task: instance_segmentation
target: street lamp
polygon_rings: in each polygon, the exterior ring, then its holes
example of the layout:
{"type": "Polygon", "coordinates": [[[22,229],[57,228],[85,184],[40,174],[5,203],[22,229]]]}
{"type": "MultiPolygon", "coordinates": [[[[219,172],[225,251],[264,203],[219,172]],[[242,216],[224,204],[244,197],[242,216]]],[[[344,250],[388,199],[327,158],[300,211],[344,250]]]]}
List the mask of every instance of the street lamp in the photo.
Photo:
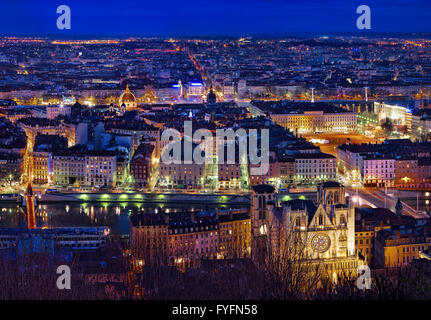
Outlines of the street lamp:
{"type": "Polygon", "coordinates": [[[355,195],[355,197],[354,195],[352,199],[353,203],[353,207],[354,207],[359,204],[359,196],[355,195]]]}

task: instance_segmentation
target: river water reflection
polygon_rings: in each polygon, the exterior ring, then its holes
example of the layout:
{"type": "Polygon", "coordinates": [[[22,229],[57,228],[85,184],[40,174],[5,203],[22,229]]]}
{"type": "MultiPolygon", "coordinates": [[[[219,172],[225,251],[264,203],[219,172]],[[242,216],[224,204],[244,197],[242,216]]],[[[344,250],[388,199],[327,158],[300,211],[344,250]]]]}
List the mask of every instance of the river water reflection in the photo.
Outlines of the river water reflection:
{"type": "MultiPolygon", "coordinates": [[[[108,226],[113,234],[120,234],[125,235],[129,234],[130,229],[129,220],[129,215],[133,213],[176,212],[196,210],[194,211],[219,208],[223,209],[232,208],[240,208],[247,207],[247,204],[239,205],[202,204],[148,203],[133,203],[129,202],[113,203],[103,203],[99,202],[95,203],[87,202],[89,203],[58,203],[40,204],[36,206],[37,223],[39,227],[64,227],[87,226],[108,226]]],[[[0,227],[26,227],[25,207],[15,203],[0,203],[0,227]]]]}
{"type": "MultiPolygon", "coordinates": [[[[176,212],[180,212],[186,210],[200,210],[220,208],[222,209],[233,208],[241,208],[248,207],[248,204],[227,204],[223,205],[214,203],[195,204],[187,203],[148,203],[126,202],[95,202],[79,203],[73,202],[71,203],[56,203],[40,204],[36,206],[37,223],[39,227],[64,227],[87,226],[107,226],[111,229],[111,233],[116,234],[126,235],[130,233],[129,215],[133,213],[176,212]]],[[[6,203],[0,203],[0,227],[26,227],[25,207],[15,203],[6,203]]],[[[418,203],[414,197],[411,196],[400,199],[414,208],[418,205],[420,210],[424,210],[431,216],[431,195],[428,193],[420,196],[418,203]]]]}

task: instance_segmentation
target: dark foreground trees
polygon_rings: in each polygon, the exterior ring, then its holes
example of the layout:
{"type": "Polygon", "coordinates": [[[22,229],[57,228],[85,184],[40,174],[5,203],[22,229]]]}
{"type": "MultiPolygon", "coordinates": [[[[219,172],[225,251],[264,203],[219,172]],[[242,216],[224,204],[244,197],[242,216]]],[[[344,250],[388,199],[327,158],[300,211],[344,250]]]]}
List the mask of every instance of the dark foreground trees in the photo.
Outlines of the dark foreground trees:
{"type": "Polygon", "coordinates": [[[88,259],[74,259],[69,263],[60,259],[51,259],[43,254],[29,254],[13,260],[0,257],[0,300],[17,299],[65,299],[69,300],[82,299],[110,299],[185,300],[205,299],[226,300],[335,300],[358,300],[431,299],[431,269],[429,261],[419,260],[402,268],[382,270],[372,273],[372,285],[370,290],[358,290],[355,277],[341,277],[335,285],[325,274],[325,269],[319,264],[300,264],[292,257],[301,257],[302,253],[291,248],[277,256],[267,257],[268,264],[264,267],[258,266],[250,259],[203,261],[199,267],[182,272],[174,267],[165,266],[159,267],[143,267],[138,274],[127,268],[127,257],[116,251],[105,253],[102,259],[95,259],[93,264],[89,263],[89,253],[84,254],[88,259]],[[59,276],[56,272],[57,266],[63,264],[70,265],[72,272],[72,284],[70,290],[59,290],[56,285],[56,281],[59,276]],[[100,260],[104,261],[100,269],[100,260]]]}
{"type": "Polygon", "coordinates": [[[115,299],[128,297],[127,284],[127,264],[118,247],[114,244],[109,243],[103,252],[83,252],[74,256],[71,260],[65,259],[60,256],[51,257],[44,253],[28,253],[17,256],[13,254],[0,256],[0,300],[38,300],[42,299],[53,300],[64,300],[115,299]],[[63,274],[57,274],[57,268],[62,265],[70,266],[71,274],[71,288],[60,290],[57,286],[57,279],[63,274]]]}

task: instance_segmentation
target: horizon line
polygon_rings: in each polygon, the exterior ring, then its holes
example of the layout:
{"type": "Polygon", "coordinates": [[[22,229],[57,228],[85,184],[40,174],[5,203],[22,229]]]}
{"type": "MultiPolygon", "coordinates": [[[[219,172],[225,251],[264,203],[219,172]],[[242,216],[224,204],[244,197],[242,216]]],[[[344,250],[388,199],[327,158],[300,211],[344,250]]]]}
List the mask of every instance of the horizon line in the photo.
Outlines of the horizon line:
{"type": "Polygon", "coordinates": [[[41,33],[37,34],[15,33],[10,33],[0,34],[0,37],[22,37],[45,38],[53,39],[54,38],[69,39],[74,40],[79,37],[88,39],[89,38],[112,38],[116,39],[139,38],[176,38],[180,39],[197,38],[274,38],[297,37],[322,37],[329,36],[334,37],[339,36],[366,37],[368,36],[373,37],[381,35],[403,36],[408,35],[426,35],[431,36],[431,31],[403,31],[399,32],[387,31],[346,31],[342,32],[332,31],[304,31],[302,32],[265,33],[255,34],[192,34],[175,35],[161,34],[148,35],[142,34],[118,34],[114,35],[102,34],[63,34],[53,33],[45,34],[41,33]]]}

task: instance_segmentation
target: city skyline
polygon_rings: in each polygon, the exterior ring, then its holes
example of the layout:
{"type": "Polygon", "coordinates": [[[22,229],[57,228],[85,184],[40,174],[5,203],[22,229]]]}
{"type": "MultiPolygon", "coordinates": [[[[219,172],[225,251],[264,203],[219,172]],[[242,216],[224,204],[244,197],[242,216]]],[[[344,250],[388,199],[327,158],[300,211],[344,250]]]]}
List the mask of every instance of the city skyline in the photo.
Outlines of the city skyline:
{"type": "Polygon", "coordinates": [[[162,0],[158,2],[139,1],[58,3],[48,0],[38,4],[27,0],[1,3],[0,38],[0,299],[171,300],[158,311],[164,320],[168,316],[248,315],[266,319],[268,300],[344,300],[431,299],[431,5],[427,0],[375,0],[365,3],[349,0],[187,1],[162,0]],[[192,300],[186,306],[175,299],[192,300]],[[233,301],[225,306],[216,300],[233,301]]]}

